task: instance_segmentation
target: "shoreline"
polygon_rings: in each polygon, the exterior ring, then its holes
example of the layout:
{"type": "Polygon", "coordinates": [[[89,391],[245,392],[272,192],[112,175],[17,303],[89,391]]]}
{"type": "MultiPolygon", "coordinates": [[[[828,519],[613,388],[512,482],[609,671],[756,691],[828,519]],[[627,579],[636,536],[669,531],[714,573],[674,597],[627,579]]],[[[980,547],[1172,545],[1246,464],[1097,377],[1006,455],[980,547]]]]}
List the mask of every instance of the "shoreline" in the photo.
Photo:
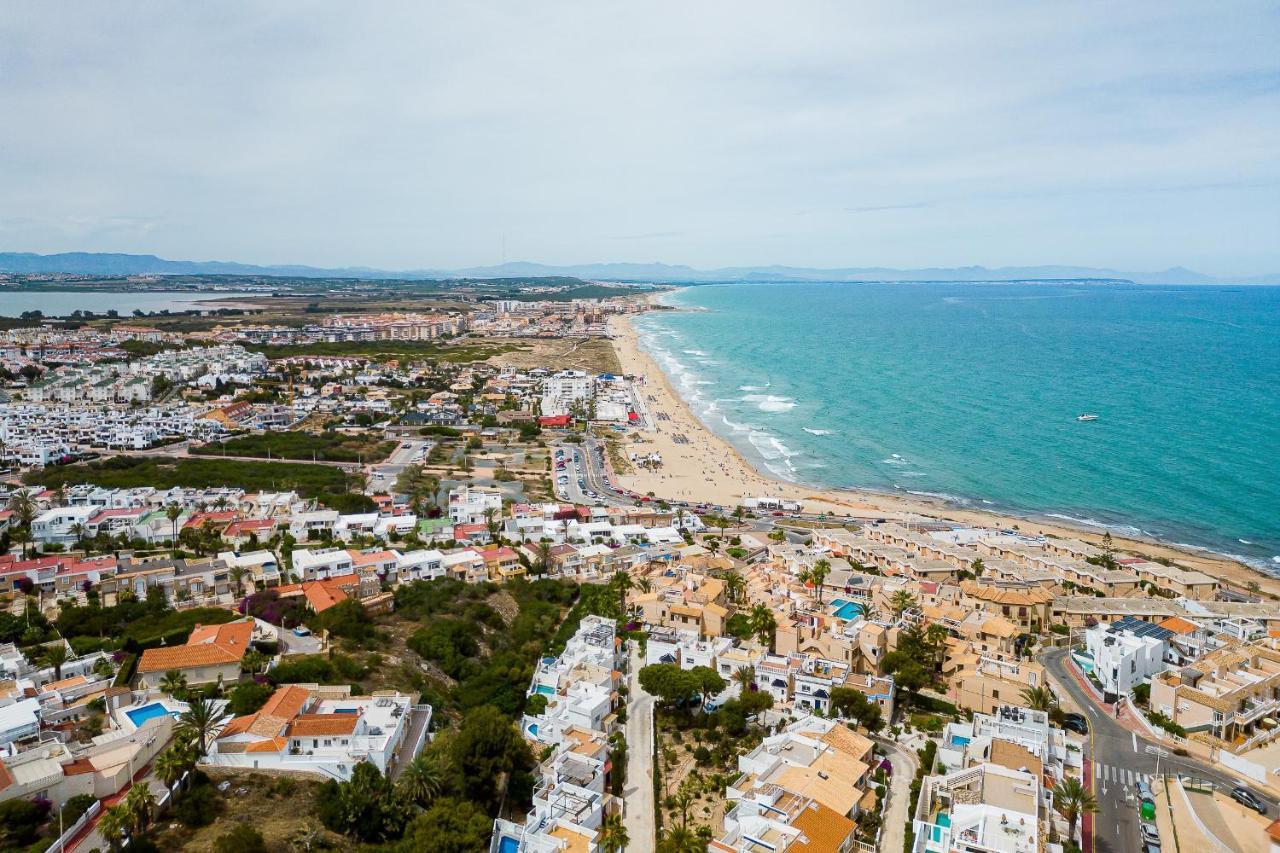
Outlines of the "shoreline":
{"type": "MultiPolygon", "coordinates": [[[[733,506],[743,497],[767,495],[801,502],[806,510],[852,520],[887,519],[902,521],[940,520],[983,527],[1018,528],[1020,532],[1099,543],[1107,528],[1092,528],[1036,513],[1021,515],[998,511],[957,507],[943,499],[912,495],[898,495],[867,489],[833,489],[784,481],[760,472],[736,447],[700,421],[653,358],[639,346],[639,334],[628,315],[610,318],[611,341],[624,373],[644,377],[646,404],[655,419],[657,432],[641,432],[641,442],[626,442],[626,452],[660,453],[665,464],[655,472],[638,469],[617,478],[623,486],[642,494],[651,492],[659,498],[733,506]]],[[[1201,571],[1242,589],[1256,582],[1264,594],[1280,595],[1280,578],[1208,549],[1128,536],[1110,531],[1116,549],[1155,559],[1166,559],[1188,569],[1201,571]]],[[[672,291],[664,291],[645,297],[651,304],[672,291]]]]}

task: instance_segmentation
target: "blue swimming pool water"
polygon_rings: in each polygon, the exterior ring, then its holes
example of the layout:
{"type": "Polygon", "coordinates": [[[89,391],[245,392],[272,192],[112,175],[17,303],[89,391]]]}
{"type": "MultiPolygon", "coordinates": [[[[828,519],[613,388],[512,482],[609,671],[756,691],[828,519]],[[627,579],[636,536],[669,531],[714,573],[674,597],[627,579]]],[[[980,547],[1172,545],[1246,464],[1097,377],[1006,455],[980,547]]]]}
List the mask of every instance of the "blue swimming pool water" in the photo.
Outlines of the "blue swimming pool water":
{"type": "Polygon", "coordinates": [[[528,726],[527,730],[530,735],[535,738],[537,737],[539,729],[538,724],[533,723],[528,726]]]}
{"type": "Polygon", "coordinates": [[[834,606],[839,606],[843,605],[847,603],[845,599],[837,598],[832,600],[828,603],[834,606]]]}
{"type": "Polygon", "coordinates": [[[500,840],[499,853],[515,853],[518,849],[518,842],[515,838],[508,836],[503,836],[500,840]]]}
{"type": "MultiPolygon", "coordinates": [[[[170,713],[160,702],[154,702],[136,709],[126,711],[126,714],[134,725],[139,728],[148,720],[170,713]]],[[[173,716],[178,716],[175,712],[173,716]]]]}
{"type": "Polygon", "coordinates": [[[970,744],[970,738],[959,735],[952,735],[951,740],[952,746],[964,746],[970,744]]]}
{"type": "Polygon", "coordinates": [[[551,696],[556,695],[556,690],[546,685],[539,684],[535,688],[535,692],[542,695],[551,696]]]}
{"type": "Polygon", "coordinates": [[[860,616],[863,612],[863,607],[859,603],[853,602],[845,602],[839,608],[834,611],[834,615],[839,618],[846,620],[851,620],[860,616]]]}

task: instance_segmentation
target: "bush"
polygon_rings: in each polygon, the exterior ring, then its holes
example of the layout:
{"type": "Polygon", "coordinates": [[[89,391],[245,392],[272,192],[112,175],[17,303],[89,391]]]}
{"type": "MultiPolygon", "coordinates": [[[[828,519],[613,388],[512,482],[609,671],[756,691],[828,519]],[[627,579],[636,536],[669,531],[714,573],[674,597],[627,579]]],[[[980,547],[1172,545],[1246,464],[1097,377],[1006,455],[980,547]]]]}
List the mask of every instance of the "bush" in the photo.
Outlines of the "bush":
{"type": "Polygon", "coordinates": [[[221,801],[212,785],[206,781],[195,785],[176,799],[172,812],[172,816],[188,828],[197,828],[206,826],[213,822],[221,808],[221,801]]]}
{"type": "Polygon", "coordinates": [[[267,848],[262,834],[251,824],[243,823],[217,838],[214,843],[214,853],[266,853],[267,848]]]}
{"type": "Polygon", "coordinates": [[[230,691],[228,709],[233,715],[240,716],[254,713],[264,705],[273,693],[273,688],[268,685],[250,681],[239,683],[230,691]]]}

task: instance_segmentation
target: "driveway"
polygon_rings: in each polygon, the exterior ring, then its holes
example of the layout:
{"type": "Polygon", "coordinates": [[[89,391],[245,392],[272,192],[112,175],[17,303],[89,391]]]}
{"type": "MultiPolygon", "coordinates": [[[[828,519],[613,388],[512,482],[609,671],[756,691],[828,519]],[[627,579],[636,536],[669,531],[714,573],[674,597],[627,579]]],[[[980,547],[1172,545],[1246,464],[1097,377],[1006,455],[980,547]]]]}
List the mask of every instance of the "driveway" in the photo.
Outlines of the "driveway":
{"type": "Polygon", "coordinates": [[[878,737],[873,737],[874,741],[886,750],[893,769],[887,792],[887,806],[883,816],[882,829],[878,849],[884,851],[898,851],[903,849],[906,825],[911,816],[908,811],[910,807],[910,789],[919,765],[919,759],[914,751],[892,741],[878,737]]]}
{"type": "Polygon", "coordinates": [[[628,853],[652,853],[655,849],[655,809],[653,785],[654,715],[654,698],[642,690],[638,681],[638,673],[643,663],[637,643],[631,641],[631,653],[628,679],[629,691],[626,728],[627,758],[628,763],[624,796],[625,803],[624,822],[629,841],[627,848],[628,853]]]}

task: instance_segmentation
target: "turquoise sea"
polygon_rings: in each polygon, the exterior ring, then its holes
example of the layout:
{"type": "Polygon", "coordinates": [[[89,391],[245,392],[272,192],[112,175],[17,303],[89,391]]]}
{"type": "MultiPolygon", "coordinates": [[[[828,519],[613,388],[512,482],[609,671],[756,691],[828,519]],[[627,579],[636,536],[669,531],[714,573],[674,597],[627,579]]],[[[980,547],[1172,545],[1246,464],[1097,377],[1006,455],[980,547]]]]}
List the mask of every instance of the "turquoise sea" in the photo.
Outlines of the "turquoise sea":
{"type": "Polygon", "coordinates": [[[788,480],[835,487],[861,487],[947,497],[959,504],[1049,516],[1229,553],[1280,574],[1280,287],[1118,285],[1083,283],[939,283],[738,284],[689,287],[666,296],[667,304],[688,310],[651,312],[637,320],[642,346],[656,359],[698,416],[763,471],[788,480]],[[1078,422],[1083,413],[1096,413],[1097,421],[1078,422]]]}

